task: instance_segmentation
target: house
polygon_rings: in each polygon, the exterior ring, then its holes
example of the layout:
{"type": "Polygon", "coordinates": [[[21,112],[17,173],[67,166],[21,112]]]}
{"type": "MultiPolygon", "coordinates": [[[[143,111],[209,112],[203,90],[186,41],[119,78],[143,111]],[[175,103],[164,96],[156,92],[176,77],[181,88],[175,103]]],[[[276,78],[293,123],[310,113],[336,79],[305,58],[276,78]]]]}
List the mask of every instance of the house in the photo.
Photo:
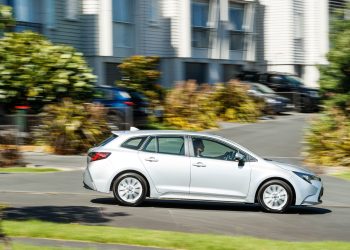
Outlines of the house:
{"type": "Polygon", "coordinates": [[[98,77],[98,84],[113,85],[121,76],[117,66],[125,58],[136,54],[160,57],[161,85],[168,87],[173,85],[175,81],[194,79],[201,83],[212,83],[226,81],[233,77],[242,70],[279,71],[297,74],[303,78],[308,85],[316,86],[318,76],[317,65],[326,63],[325,56],[328,49],[328,11],[327,0],[59,0],[0,0],[0,3],[12,5],[17,22],[16,31],[29,29],[42,33],[54,42],[72,45],[79,51],[83,52],[88,62],[98,77]]]}

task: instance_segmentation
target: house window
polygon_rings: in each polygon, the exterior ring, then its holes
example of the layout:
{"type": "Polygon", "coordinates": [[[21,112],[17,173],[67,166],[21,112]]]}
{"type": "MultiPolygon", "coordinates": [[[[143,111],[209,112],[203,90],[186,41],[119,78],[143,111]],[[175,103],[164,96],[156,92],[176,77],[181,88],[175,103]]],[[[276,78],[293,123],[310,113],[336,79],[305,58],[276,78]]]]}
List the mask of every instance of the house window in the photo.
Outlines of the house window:
{"type": "Polygon", "coordinates": [[[294,23],[295,27],[294,32],[294,38],[297,39],[302,39],[303,37],[303,14],[299,12],[298,12],[294,14],[294,23]]]}
{"type": "Polygon", "coordinates": [[[244,33],[240,32],[231,32],[230,35],[230,50],[243,50],[244,48],[244,33]]]}
{"type": "Polygon", "coordinates": [[[40,23],[42,22],[41,17],[41,1],[35,0],[16,0],[13,2],[14,8],[14,15],[16,20],[19,21],[23,22],[40,23]]]}
{"type": "Polygon", "coordinates": [[[208,48],[209,46],[209,36],[210,32],[208,26],[207,27],[208,20],[209,6],[208,2],[199,2],[193,1],[192,4],[191,12],[192,16],[192,47],[201,48],[208,48]]]}
{"type": "Polygon", "coordinates": [[[114,33],[114,40],[117,47],[122,47],[129,48],[133,46],[133,32],[134,28],[133,21],[133,12],[134,0],[113,0],[113,11],[114,33]]]}
{"type": "Polygon", "coordinates": [[[70,20],[76,20],[78,19],[79,11],[79,1],[81,0],[66,0],[66,18],[70,20]]]}
{"type": "Polygon", "coordinates": [[[230,4],[229,11],[229,19],[231,28],[230,35],[230,50],[233,50],[240,51],[244,49],[244,42],[245,38],[244,31],[244,9],[245,5],[243,4],[233,3],[235,4],[230,4]]]}
{"type": "Polygon", "coordinates": [[[55,28],[56,24],[56,14],[55,16],[56,11],[55,4],[55,0],[47,0],[45,1],[46,5],[45,7],[46,9],[46,23],[48,28],[55,28]]]}
{"type": "Polygon", "coordinates": [[[149,7],[149,19],[151,23],[157,23],[159,20],[159,0],[151,0],[149,7]]]}

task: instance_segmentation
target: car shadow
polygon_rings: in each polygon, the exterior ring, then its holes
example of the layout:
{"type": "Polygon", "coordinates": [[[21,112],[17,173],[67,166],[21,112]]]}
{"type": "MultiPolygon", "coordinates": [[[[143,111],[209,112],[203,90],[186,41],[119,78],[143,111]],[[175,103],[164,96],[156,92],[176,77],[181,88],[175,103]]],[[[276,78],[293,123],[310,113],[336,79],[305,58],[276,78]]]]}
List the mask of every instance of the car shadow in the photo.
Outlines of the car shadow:
{"type": "MultiPolygon", "coordinates": [[[[261,206],[257,204],[233,203],[212,202],[200,201],[191,201],[169,200],[159,200],[147,199],[140,205],[138,207],[172,208],[177,209],[183,209],[206,210],[231,211],[254,212],[263,212],[261,206]]],[[[286,211],[287,214],[326,214],[332,212],[331,210],[323,208],[317,207],[293,206],[286,211]]],[[[112,205],[118,205],[116,201],[112,198],[97,198],[90,201],[95,204],[112,205]]]]}
{"type": "Polygon", "coordinates": [[[129,214],[124,212],[113,212],[115,213],[106,212],[103,208],[82,206],[31,206],[29,207],[11,207],[3,209],[3,218],[10,220],[17,220],[21,221],[28,220],[38,220],[51,222],[68,223],[103,223],[111,221],[111,218],[118,216],[129,216],[129,214]]]}

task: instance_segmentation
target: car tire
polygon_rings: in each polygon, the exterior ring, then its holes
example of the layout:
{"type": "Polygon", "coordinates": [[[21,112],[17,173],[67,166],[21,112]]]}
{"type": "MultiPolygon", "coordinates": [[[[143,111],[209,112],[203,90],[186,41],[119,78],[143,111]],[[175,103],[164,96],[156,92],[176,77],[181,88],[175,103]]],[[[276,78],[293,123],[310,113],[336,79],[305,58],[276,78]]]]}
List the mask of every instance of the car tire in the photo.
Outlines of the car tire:
{"type": "Polygon", "coordinates": [[[264,211],[274,213],[282,213],[286,211],[291,204],[293,199],[293,193],[291,187],[285,182],[281,180],[272,180],[263,184],[260,188],[258,192],[257,199],[264,211]]]}
{"type": "Polygon", "coordinates": [[[145,200],[147,192],[147,186],[146,181],[143,177],[138,174],[134,173],[127,173],[122,175],[115,179],[112,185],[112,189],[114,196],[116,200],[119,205],[128,206],[137,206],[145,200]]]}

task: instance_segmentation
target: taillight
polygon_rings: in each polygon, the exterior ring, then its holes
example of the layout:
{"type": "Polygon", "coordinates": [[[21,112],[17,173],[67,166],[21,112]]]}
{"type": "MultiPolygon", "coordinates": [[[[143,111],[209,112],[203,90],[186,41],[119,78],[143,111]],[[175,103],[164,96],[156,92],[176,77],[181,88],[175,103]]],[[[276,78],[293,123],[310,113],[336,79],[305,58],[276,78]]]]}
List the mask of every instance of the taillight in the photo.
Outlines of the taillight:
{"type": "Polygon", "coordinates": [[[135,104],[133,102],[129,101],[125,101],[124,104],[126,104],[128,106],[132,106],[135,104]]]}
{"type": "Polygon", "coordinates": [[[90,158],[90,162],[100,160],[105,159],[112,153],[108,152],[92,152],[88,154],[91,159],[90,158]]]}

